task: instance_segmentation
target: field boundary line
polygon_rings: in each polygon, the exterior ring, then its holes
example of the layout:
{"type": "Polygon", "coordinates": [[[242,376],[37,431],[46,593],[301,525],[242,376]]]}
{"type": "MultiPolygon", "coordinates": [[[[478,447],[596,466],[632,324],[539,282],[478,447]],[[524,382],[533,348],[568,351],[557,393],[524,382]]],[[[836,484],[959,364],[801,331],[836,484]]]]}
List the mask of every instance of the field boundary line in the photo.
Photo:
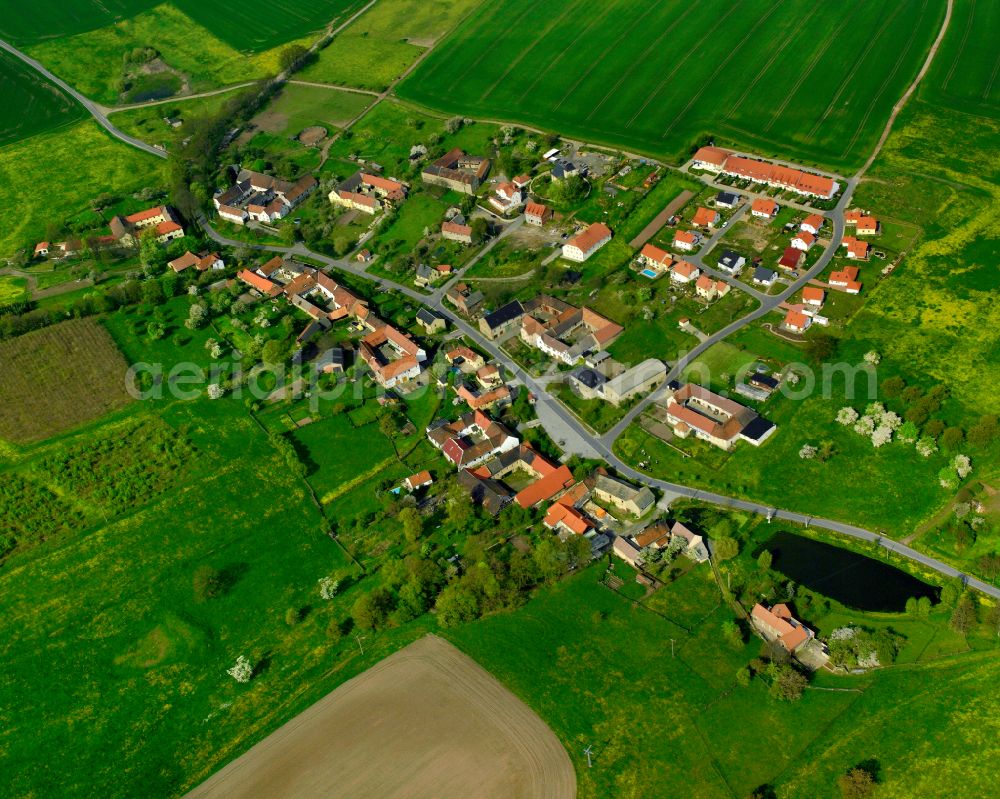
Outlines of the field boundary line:
{"type": "Polygon", "coordinates": [[[989,95],[991,94],[993,85],[1000,70],[1000,54],[998,56],[993,69],[989,80],[981,96],[984,102],[989,102],[989,95]]]}
{"type": "Polygon", "coordinates": [[[618,45],[626,36],[630,35],[637,25],[649,15],[652,11],[658,7],[656,3],[650,3],[646,10],[636,18],[630,26],[618,36],[610,46],[606,47],[600,58],[593,60],[590,65],[580,76],[567,90],[565,94],[553,108],[554,111],[558,110],[565,101],[588,76],[603,62],[606,57],[608,52],[614,50],[618,45]]]}
{"type": "Polygon", "coordinates": [[[701,87],[697,93],[690,98],[687,104],[678,114],[674,115],[670,123],[660,136],[664,139],[679,121],[700,98],[722,70],[726,67],[756,31],[780,6],[784,4],[785,0],[780,0],[772,4],[768,9],[748,31],[735,47],[731,48],[728,54],[718,65],[707,80],[703,81],[701,87]]]}
{"type": "Polygon", "coordinates": [[[603,14],[592,19],[590,23],[584,27],[570,43],[539,73],[535,79],[522,94],[518,99],[520,103],[548,73],[576,44],[582,38],[590,32],[592,28],[604,19],[613,9],[613,5],[609,3],[606,7],[603,14]]]}
{"type": "Polygon", "coordinates": [[[975,16],[976,0],[970,0],[970,10],[963,37],[960,44],[959,49],[941,86],[942,91],[947,92],[950,82],[953,77],[965,48],[972,29],[975,16]]]}
{"type": "Polygon", "coordinates": [[[839,25],[829,33],[826,39],[810,61],[807,68],[801,72],[798,79],[786,95],[784,100],[774,112],[768,124],[762,129],[762,133],[767,133],[789,105],[793,97],[822,59],[827,51],[850,20],[850,16],[845,16],[839,25]]]}
{"type": "Polygon", "coordinates": [[[809,12],[801,17],[798,23],[759,71],[756,76],[747,87],[723,119],[732,119],[738,109],[757,85],[795,38],[821,6],[817,3],[810,8],[809,12]]]}
{"type": "Polygon", "coordinates": [[[486,89],[480,96],[479,100],[484,101],[504,80],[510,73],[518,67],[521,62],[553,29],[559,25],[566,16],[580,5],[581,0],[571,0],[563,12],[551,22],[534,40],[529,47],[523,49],[519,55],[512,61],[508,67],[493,84],[486,89]]]}
{"type": "MultiPolygon", "coordinates": [[[[878,91],[873,97],[864,115],[856,126],[851,139],[841,157],[846,157],[854,147],[873,111],[878,100],[884,93],[889,83],[898,71],[902,58],[911,48],[919,26],[917,25],[913,29],[902,54],[897,58],[893,67],[882,83],[878,91]]],[[[922,20],[927,8],[926,0],[924,1],[919,20],[922,20]]]]}
{"type": "Polygon", "coordinates": [[[619,88],[632,73],[638,65],[644,61],[649,53],[687,17],[695,8],[695,4],[691,3],[686,8],[639,56],[635,58],[630,66],[622,74],[619,79],[592,110],[584,120],[590,120],[593,116],[619,88]]]}
{"type": "MultiPolygon", "coordinates": [[[[879,30],[874,36],[870,37],[866,46],[860,55],[856,58],[850,70],[841,82],[826,108],[805,137],[806,142],[811,142],[816,133],[831,113],[835,105],[860,69],[862,64],[878,41],[902,9],[903,4],[897,4],[895,10],[885,18],[879,30]]],[[[887,78],[883,83],[883,88],[888,80],[898,69],[901,60],[898,53],[894,65],[887,78]]],[[[918,29],[914,25],[906,49],[907,51],[918,29]]],[[[921,13],[922,17],[927,5],[927,0],[924,0],[921,13]]],[[[881,91],[876,94],[876,98],[880,95],[881,91]]]]}
{"type": "Polygon", "coordinates": [[[673,69],[661,80],[625,126],[627,130],[641,114],[691,56],[696,51],[700,48],[705,41],[711,37],[719,26],[735,12],[743,0],[738,0],[730,6],[728,11],[718,19],[715,23],[696,44],[689,49],[682,58],[678,60],[673,69]]]}

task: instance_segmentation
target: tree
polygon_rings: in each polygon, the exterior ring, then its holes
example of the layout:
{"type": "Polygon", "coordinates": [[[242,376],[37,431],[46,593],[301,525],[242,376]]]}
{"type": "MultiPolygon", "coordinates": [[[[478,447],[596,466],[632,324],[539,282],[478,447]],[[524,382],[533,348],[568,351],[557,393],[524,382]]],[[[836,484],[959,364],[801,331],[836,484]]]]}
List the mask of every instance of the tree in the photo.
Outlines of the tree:
{"type": "Polygon", "coordinates": [[[908,421],[902,424],[898,431],[898,439],[906,443],[912,443],[917,440],[919,433],[919,429],[915,423],[908,421]]]}
{"type": "Polygon", "coordinates": [[[773,561],[773,556],[771,552],[765,549],[759,554],[757,561],[758,566],[762,571],[766,571],[770,569],[773,561]]]}
{"type": "Polygon", "coordinates": [[[158,305],[164,301],[164,293],[161,284],[158,280],[147,280],[142,285],[142,298],[144,303],[152,305],[158,305]]]}
{"type": "Polygon", "coordinates": [[[547,581],[554,581],[565,573],[566,567],[563,553],[554,537],[545,537],[534,548],[533,555],[540,577],[547,581]]]}
{"type": "Polygon", "coordinates": [[[190,329],[200,329],[207,321],[207,310],[205,306],[199,303],[194,303],[190,306],[188,318],[185,323],[185,326],[190,329]]]}
{"type": "Polygon", "coordinates": [[[723,636],[727,642],[735,648],[741,648],[744,642],[742,633],[738,625],[733,620],[728,620],[722,623],[721,628],[723,636]]]}
{"type": "Polygon", "coordinates": [[[984,447],[990,444],[997,436],[1000,431],[1000,425],[996,416],[987,415],[980,418],[974,426],[969,429],[967,437],[969,442],[974,445],[984,447]]]}
{"type": "Polygon", "coordinates": [[[452,627],[467,621],[473,620],[479,616],[479,607],[476,597],[458,583],[451,583],[438,597],[436,603],[437,616],[439,624],[444,627],[452,627]]]}
{"type": "Polygon", "coordinates": [[[237,682],[243,684],[248,683],[251,679],[253,675],[253,668],[248,658],[240,654],[233,667],[226,671],[237,682]]]}
{"type": "Polygon", "coordinates": [[[736,681],[739,686],[744,687],[749,686],[752,675],[748,667],[741,667],[736,674],[736,681]]]}
{"type": "Polygon", "coordinates": [[[300,44],[293,44],[284,48],[279,55],[279,65],[283,73],[291,69],[302,59],[309,53],[308,49],[304,46],[300,44]]]}
{"type": "Polygon", "coordinates": [[[807,678],[801,673],[789,665],[777,666],[774,681],[769,690],[772,697],[785,701],[796,701],[800,699],[808,683],[807,678]]]}
{"type": "Polygon", "coordinates": [[[859,417],[858,411],[848,405],[839,410],[836,419],[837,423],[845,426],[849,426],[855,424],[859,417]]]}
{"type": "Polygon", "coordinates": [[[261,352],[261,355],[265,363],[272,364],[279,364],[284,361],[285,353],[285,348],[281,340],[277,339],[270,339],[264,345],[261,352]]]}
{"type": "Polygon", "coordinates": [[[339,581],[330,576],[326,576],[318,580],[320,597],[324,600],[331,600],[337,593],[339,589],[339,581]]]}
{"type": "Polygon", "coordinates": [[[950,625],[957,633],[966,634],[972,629],[976,622],[976,615],[975,606],[971,597],[966,592],[959,599],[950,619],[950,625]]]}
{"type": "Polygon", "coordinates": [[[919,616],[918,605],[918,600],[914,597],[910,597],[906,600],[905,607],[905,611],[907,615],[914,616],[919,616]]]}
{"type": "Polygon", "coordinates": [[[393,596],[385,587],[379,587],[368,593],[360,596],[353,604],[351,614],[357,627],[362,630],[376,629],[383,625],[393,607],[393,596]]]}
{"type": "Polygon", "coordinates": [[[414,543],[419,539],[423,530],[423,518],[418,510],[413,507],[406,507],[401,510],[397,516],[397,520],[401,524],[404,535],[409,542],[414,543]]]}
{"type": "Polygon", "coordinates": [[[726,536],[715,540],[712,547],[715,557],[720,561],[726,561],[731,559],[739,553],[739,544],[734,538],[726,536]]]}
{"type": "Polygon", "coordinates": [[[799,451],[799,457],[802,459],[813,459],[816,455],[818,450],[815,446],[808,444],[804,444],[799,451]]]}
{"type": "Polygon", "coordinates": [[[866,769],[859,767],[854,767],[838,779],[838,786],[843,799],[865,799],[873,794],[875,787],[875,782],[871,773],[866,769]]]}
{"type": "Polygon", "coordinates": [[[941,439],[942,446],[947,450],[954,450],[962,444],[964,440],[964,434],[961,428],[957,427],[949,427],[943,431],[941,439]]]}
{"type": "Polygon", "coordinates": [[[468,522],[472,515],[471,499],[459,483],[455,482],[449,485],[446,496],[446,501],[447,520],[452,526],[460,528],[468,522]]]}
{"type": "Polygon", "coordinates": [[[926,425],[924,431],[926,435],[936,438],[942,434],[945,428],[945,423],[939,419],[931,419],[926,425]]]}
{"type": "Polygon", "coordinates": [[[976,562],[977,566],[980,571],[987,579],[994,580],[1000,573],[1000,554],[994,553],[989,553],[979,557],[976,562]]]}
{"type": "Polygon", "coordinates": [[[873,366],[877,366],[881,360],[881,355],[876,351],[872,350],[867,352],[866,352],[863,358],[866,363],[873,366]]]}
{"type": "Polygon", "coordinates": [[[206,601],[222,594],[224,586],[222,572],[208,565],[202,565],[195,571],[192,581],[195,598],[199,601],[206,601]]]}
{"type": "Polygon", "coordinates": [[[905,388],[905,382],[900,376],[894,376],[888,378],[882,382],[881,387],[882,394],[886,397],[891,399],[899,396],[905,388]]]}
{"type": "Polygon", "coordinates": [[[481,243],[485,240],[487,233],[487,224],[485,219],[481,217],[477,217],[472,220],[470,226],[472,230],[471,236],[474,243],[481,243]]]}
{"type": "Polygon", "coordinates": [[[464,121],[462,117],[452,117],[445,121],[444,126],[445,131],[449,134],[457,133],[462,126],[464,121]]]}
{"type": "Polygon", "coordinates": [[[335,644],[339,642],[344,634],[340,620],[336,619],[331,619],[326,628],[326,635],[331,644],[335,644]]]}
{"type": "Polygon", "coordinates": [[[918,613],[921,617],[925,617],[929,615],[932,607],[931,601],[929,597],[924,596],[917,599],[917,609],[918,613]]]}
{"type": "Polygon", "coordinates": [[[960,580],[956,579],[948,582],[942,587],[940,595],[940,603],[946,607],[954,607],[964,592],[964,585],[960,580]]]}
{"type": "Polygon", "coordinates": [[[284,619],[287,626],[292,627],[296,626],[301,619],[301,614],[299,610],[295,608],[288,608],[285,613],[284,619]]]}

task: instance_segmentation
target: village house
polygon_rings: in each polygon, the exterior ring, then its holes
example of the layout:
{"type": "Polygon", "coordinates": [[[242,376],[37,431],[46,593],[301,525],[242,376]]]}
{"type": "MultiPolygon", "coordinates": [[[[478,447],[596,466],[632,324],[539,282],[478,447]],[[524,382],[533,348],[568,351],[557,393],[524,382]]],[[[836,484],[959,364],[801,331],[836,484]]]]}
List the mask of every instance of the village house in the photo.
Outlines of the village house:
{"type": "Polygon", "coordinates": [[[715,210],[704,207],[698,207],[693,217],[692,222],[695,226],[704,227],[713,227],[717,225],[720,219],[719,213],[715,210]]]}
{"type": "Polygon", "coordinates": [[[237,207],[223,204],[216,207],[220,218],[235,224],[244,225],[248,218],[247,210],[237,207]]]}
{"type": "Polygon", "coordinates": [[[528,346],[538,349],[549,356],[565,364],[574,365],[583,358],[587,352],[600,352],[623,331],[622,327],[587,308],[578,308],[548,295],[541,295],[523,303],[524,313],[521,319],[520,339],[528,346]]]}
{"type": "Polygon", "coordinates": [[[475,375],[476,382],[484,389],[494,388],[502,385],[503,379],[499,368],[493,364],[486,364],[477,369],[475,375]]]}
{"type": "Polygon", "coordinates": [[[771,220],[775,218],[780,208],[776,201],[768,199],[759,198],[752,201],[751,208],[751,215],[756,218],[767,220],[771,220]]]}
{"type": "Polygon", "coordinates": [[[793,272],[797,271],[805,255],[804,251],[794,246],[791,246],[785,249],[781,257],[778,261],[778,266],[782,268],[793,272]]]}
{"type": "Polygon", "coordinates": [[[196,255],[187,250],[182,256],[173,260],[168,262],[168,267],[172,269],[174,272],[179,273],[189,268],[194,267],[197,271],[218,270],[222,270],[226,267],[220,256],[216,253],[212,253],[196,255]]]}
{"type": "Polygon", "coordinates": [[[695,533],[679,521],[675,521],[670,530],[671,542],[683,543],[683,554],[696,562],[708,561],[709,553],[702,536],[695,533]]]}
{"type": "Polygon", "coordinates": [[[679,260],[674,262],[671,268],[670,275],[671,281],[681,284],[685,284],[698,279],[701,274],[700,269],[692,263],[685,261],[679,260]]]}
{"type": "Polygon", "coordinates": [[[426,334],[434,334],[439,332],[443,332],[446,328],[446,319],[438,313],[426,307],[422,307],[416,314],[416,321],[423,329],[426,334]]]}
{"type": "Polygon", "coordinates": [[[493,195],[489,199],[490,204],[502,214],[507,214],[520,208],[524,204],[524,200],[521,190],[512,182],[504,182],[499,184],[495,187],[493,195]]]}
{"type": "Polygon", "coordinates": [[[812,320],[810,316],[806,315],[803,311],[793,308],[788,311],[782,323],[782,327],[791,332],[799,334],[803,333],[810,327],[812,320]]]}
{"type": "Polygon", "coordinates": [[[853,226],[857,235],[876,235],[879,233],[880,225],[877,219],[860,210],[852,210],[845,213],[845,224],[848,226],[853,226]]]}
{"type": "Polygon", "coordinates": [[[466,245],[470,245],[474,242],[472,236],[473,231],[471,226],[451,221],[447,221],[442,224],[441,231],[442,238],[460,243],[466,245]]]}
{"type": "Polygon", "coordinates": [[[403,483],[404,487],[411,493],[419,489],[424,488],[433,484],[433,480],[432,476],[428,470],[424,470],[406,478],[403,483]]]}
{"type": "Polygon", "coordinates": [[[342,189],[334,189],[329,196],[330,203],[340,205],[350,210],[354,210],[371,215],[374,215],[382,210],[383,206],[377,197],[349,191],[342,189]]]}
{"type": "Polygon", "coordinates": [[[626,538],[618,536],[614,539],[613,546],[613,551],[615,555],[623,560],[634,568],[638,569],[642,567],[644,561],[640,549],[633,543],[626,538]]]}
{"type": "Polygon", "coordinates": [[[552,211],[550,207],[542,203],[530,202],[525,206],[525,223],[536,226],[542,226],[552,217],[552,211]]]}
{"type": "Polygon", "coordinates": [[[763,266],[759,266],[755,268],[752,278],[753,283],[767,287],[772,286],[776,280],[778,276],[776,272],[763,266]]]}
{"type": "Polygon", "coordinates": [[[495,456],[474,470],[474,474],[481,478],[501,481],[507,476],[516,474],[521,478],[528,478],[529,482],[514,494],[514,501],[522,508],[533,507],[560,495],[575,482],[569,467],[551,461],[525,443],[495,456]]]}
{"type": "Polygon", "coordinates": [[[751,623],[766,640],[779,642],[788,652],[793,654],[815,637],[815,633],[793,617],[786,604],[778,604],[769,609],[758,602],[753,608],[751,614],[751,623]]]}
{"type": "Polygon", "coordinates": [[[802,301],[806,304],[819,308],[823,306],[825,299],[825,292],[822,288],[814,286],[805,286],[802,291],[802,301]]]}
{"type": "Polygon", "coordinates": [[[465,314],[470,316],[474,314],[482,303],[484,298],[483,293],[477,290],[473,291],[464,281],[456,284],[445,293],[445,298],[460,311],[465,314]]]}
{"type": "Polygon", "coordinates": [[[426,353],[406,334],[387,324],[383,324],[363,338],[360,343],[359,356],[365,361],[372,373],[374,378],[383,388],[390,389],[419,377],[422,370],[421,364],[426,360],[426,353]]]}
{"type": "Polygon", "coordinates": [[[800,230],[810,233],[814,236],[818,236],[824,224],[824,217],[819,214],[809,214],[800,224],[800,230]]]}
{"type": "Polygon", "coordinates": [[[659,385],[665,379],[667,372],[666,366],[659,360],[651,358],[644,360],[602,384],[600,393],[603,399],[617,406],[637,395],[648,391],[659,385]]]}
{"type": "Polygon", "coordinates": [[[756,446],[760,445],[776,429],[774,424],[761,418],[751,409],[695,384],[672,385],[673,389],[668,397],[665,407],[666,417],[676,436],[686,438],[692,434],[723,450],[731,450],[740,438],[756,446]]]}
{"type": "Polygon", "coordinates": [[[725,250],[718,259],[717,266],[721,270],[733,276],[739,275],[746,263],[746,258],[736,252],[729,250],[725,250]]]}
{"type": "Polygon", "coordinates": [[[184,230],[172,209],[167,206],[159,206],[125,216],[113,216],[109,223],[111,234],[116,242],[123,247],[134,247],[138,245],[140,236],[147,230],[153,230],[156,242],[163,244],[184,236],[184,230]]]}
{"type": "Polygon", "coordinates": [[[479,329],[488,339],[495,340],[502,338],[510,332],[518,329],[524,312],[522,304],[515,299],[495,311],[483,315],[479,321],[479,329]]]}
{"type": "Polygon", "coordinates": [[[216,193],[212,202],[220,217],[238,224],[244,224],[248,220],[266,223],[272,223],[284,217],[312,194],[318,186],[318,181],[311,175],[306,175],[293,182],[256,172],[252,170],[242,169],[237,176],[236,181],[229,189],[216,193]]]}
{"type": "Polygon", "coordinates": [[[562,257],[577,262],[583,262],[612,239],[612,230],[602,223],[594,223],[566,241],[562,248],[562,257]]]}
{"type": "Polygon", "coordinates": [[[702,147],[694,154],[692,167],[702,169],[777,188],[787,189],[806,196],[830,199],[839,191],[840,187],[836,181],[829,177],[758,159],[741,156],[718,147],[702,147]]]}
{"type": "Polygon", "coordinates": [[[692,251],[696,249],[701,239],[700,233],[692,231],[687,231],[679,230],[674,233],[673,246],[677,249],[685,251],[692,251]]]}
{"type": "Polygon", "coordinates": [[[696,282],[696,295],[707,301],[712,301],[727,295],[731,289],[728,283],[722,280],[717,280],[707,275],[701,275],[696,282]]]}
{"type": "Polygon", "coordinates": [[[464,469],[459,471],[458,482],[469,494],[473,504],[482,507],[490,516],[495,517],[508,505],[513,501],[514,493],[509,488],[499,481],[477,476],[472,470],[464,469]]]}
{"type": "Polygon", "coordinates": [[[606,537],[598,533],[595,524],[581,508],[589,501],[590,491],[584,483],[576,483],[554,500],[547,510],[543,523],[549,529],[553,530],[562,538],[572,535],[584,536],[591,540],[593,556],[611,542],[606,537]]]}
{"type": "Polygon", "coordinates": [[[740,195],[736,193],[728,191],[720,191],[716,196],[714,202],[717,207],[727,209],[735,208],[739,203],[740,199],[740,195]]]}
{"type": "Polygon", "coordinates": [[[840,270],[831,272],[828,282],[830,286],[840,289],[849,294],[858,294],[862,288],[862,284],[857,280],[859,273],[859,269],[854,266],[847,266],[840,270]]]}
{"type": "Polygon", "coordinates": [[[463,345],[458,345],[448,350],[445,354],[445,359],[448,364],[459,368],[464,372],[472,373],[483,367],[485,363],[484,357],[467,346],[463,345]]]}
{"type": "Polygon", "coordinates": [[[421,174],[422,181],[427,184],[441,186],[465,194],[474,195],[489,171],[491,163],[487,158],[469,155],[460,149],[455,148],[425,167],[421,174]]]}
{"type": "Polygon", "coordinates": [[[637,259],[640,265],[651,268],[659,273],[668,270],[671,266],[674,259],[670,253],[654,245],[648,243],[643,246],[637,259]]]}
{"type": "Polygon", "coordinates": [[[851,259],[862,260],[867,260],[869,256],[870,246],[867,242],[863,241],[854,237],[845,236],[841,242],[841,246],[846,248],[846,257],[851,259]]]}
{"type": "Polygon", "coordinates": [[[521,443],[518,437],[504,426],[481,411],[471,411],[453,422],[438,420],[427,428],[428,440],[454,465],[460,469],[474,468],[494,456],[513,449],[521,443]]]}
{"type": "Polygon", "coordinates": [[[598,473],[593,481],[592,493],[597,500],[608,504],[635,517],[641,517],[653,507],[656,501],[655,495],[648,487],[644,486],[638,488],[630,483],[603,473],[598,473]]]}
{"type": "Polygon", "coordinates": [[[467,403],[472,410],[494,410],[508,406],[513,400],[511,391],[505,384],[493,388],[480,390],[476,387],[461,383],[456,389],[456,394],[459,399],[467,403]]]}
{"type": "Polygon", "coordinates": [[[816,241],[815,235],[807,231],[801,231],[791,239],[791,246],[804,252],[808,251],[816,241]]]}

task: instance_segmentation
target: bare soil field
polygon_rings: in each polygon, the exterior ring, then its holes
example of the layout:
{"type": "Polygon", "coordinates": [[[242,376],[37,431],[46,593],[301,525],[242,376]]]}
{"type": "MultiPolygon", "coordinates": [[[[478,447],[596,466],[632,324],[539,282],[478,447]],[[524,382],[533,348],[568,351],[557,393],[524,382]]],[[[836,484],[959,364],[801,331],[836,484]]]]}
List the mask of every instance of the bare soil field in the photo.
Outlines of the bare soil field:
{"type": "Polygon", "coordinates": [[[429,635],[392,655],[332,692],[190,792],[187,799],[237,799],[255,797],[307,799],[332,796],[429,798],[472,797],[570,799],[576,795],[576,777],[568,755],[556,736],[532,711],[475,662],[440,637],[429,635]]]}

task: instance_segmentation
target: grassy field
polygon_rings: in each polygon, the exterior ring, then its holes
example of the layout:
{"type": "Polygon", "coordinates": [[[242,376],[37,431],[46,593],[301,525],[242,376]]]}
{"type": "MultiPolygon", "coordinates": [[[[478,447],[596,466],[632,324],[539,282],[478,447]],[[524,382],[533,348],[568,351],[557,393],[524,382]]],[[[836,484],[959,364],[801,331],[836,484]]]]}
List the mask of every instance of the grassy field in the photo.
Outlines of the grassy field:
{"type": "Polygon", "coordinates": [[[0,385],[0,438],[16,443],[40,440],[97,418],[130,402],[125,386],[126,362],[105,330],[93,319],[68,321],[0,343],[0,359],[4,364],[5,378],[0,385]]]}
{"type": "MultiPolygon", "coordinates": [[[[361,0],[318,0],[305,6],[293,0],[206,3],[195,0],[174,0],[170,3],[236,50],[257,52],[273,48],[321,29],[334,20],[341,20],[361,6],[361,0]]],[[[0,23],[0,36],[23,45],[57,39],[119,24],[153,8],[165,9],[162,0],[83,0],[69,4],[59,0],[38,0],[29,4],[5,4],[3,19],[0,23]]],[[[144,47],[154,42],[143,42],[144,47]]]]}
{"type": "Polygon", "coordinates": [[[0,55],[0,102],[5,107],[18,110],[17,114],[6,114],[0,130],[0,147],[36,134],[66,125],[82,118],[85,114],[78,104],[39,76],[22,62],[3,51],[0,55]]]}
{"type": "Polygon", "coordinates": [[[145,188],[160,188],[166,166],[163,161],[114,141],[93,122],[88,121],[0,148],[0,174],[7,189],[0,198],[0,212],[7,221],[0,232],[0,253],[7,255],[17,248],[41,239],[49,222],[60,226],[66,218],[77,215],[88,207],[92,198],[106,193],[117,194],[129,193],[145,188]]]}
{"type": "Polygon", "coordinates": [[[1000,8],[994,3],[971,0],[956,0],[949,31],[932,64],[931,69],[920,88],[919,96],[933,103],[994,119],[1000,118],[1000,83],[997,79],[1000,63],[995,44],[1000,25],[1000,8]]]}
{"type": "Polygon", "coordinates": [[[328,128],[342,127],[358,115],[371,104],[374,98],[368,95],[311,86],[288,84],[254,121],[259,127],[279,136],[294,137],[307,127],[317,125],[328,128]]]}
{"type": "MultiPolygon", "coordinates": [[[[44,41],[30,48],[31,55],[88,97],[109,105],[120,103],[119,81],[122,75],[122,53],[134,47],[156,47],[164,62],[187,77],[192,92],[274,75],[279,71],[279,47],[248,54],[238,49],[211,29],[172,5],[161,5],[115,25],[97,29],[66,38],[44,41]]],[[[236,26],[228,25],[226,30],[237,30],[236,26]]]]}
{"type": "Polygon", "coordinates": [[[0,278],[0,307],[8,305],[25,297],[27,293],[27,282],[25,278],[17,277],[4,276],[0,278]]]}
{"type": "Polygon", "coordinates": [[[186,136],[184,125],[196,118],[209,116],[217,112],[224,103],[236,96],[239,90],[235,90],[206,97],[189,99],[179,98],[175,101],[144,108],[138,108],[113,113],[109,117],[114,125],[124,132],[150,143],[162,145],[168,148],[186,136]],[[180,119],[183,124],[177,128],[172,127],[165,122],[165,118],[180,119]]]}
{"type": "MultiPolygon", "coordinates": [[[[597,583],[603,567],[595,566],[541,595],[518,612],[487,619],[449,633],[448,638],[497,676],[544,719],[561,738],[577,768],[581,796],[745,796],[760,784],[773,784],[779,797],[837,797],[836,776],[860,761],[876,756],[887,796],[948,795],[957,789],[963,769],[974,786],[986,787],[992,771],[973,743],[983,741],[997,702],[988,686],[1000,670],[993,652],[980,652],[933,661],[919,652],[927,636],[920,624],[895,615],[889,622],[909,638],[900,659],[911,664],[860,677],[822,676],[815,684],[840,691],[807,690],[800,703],[774,702],[758,679],[745,689],[735,684],[735,672],[757,652],[757,639],[737,649],[721,640],[720,625],[731,617],[706,567],[700,567],[636,605],[597,583]],[[956,677],[961,701],[949,702],[948,676],[956,677]],[[582,749],[594,745],[594,766],[588,770],[582,749]],[[946,759],[953,759],[942,772],[934,767],[946,759]]],[[[871,624],[869,616],[851,612],[849,621],[871,624]]]]}
{"type": "Polygon", "coordinates": [[[375,90],[382,90],[398,77],[431,45],[437,41],[483,0],[447,0],[430,4],[419,0],[382,0],[342,32],[321,54],[318,60],[300,74],[303,79],[375,90]]]}
{"type": "Polygon", "coordinates": [[[540,22],[529,0],[484,5],[428,58],[400,88],[401,96],[445,110],[538,125],[547,129],[680,160],[706,135],[756,151],[847,170],[860,164],[874,144],[892,106],[916,72],[940,24],[945,4],[939,0],[829,4],[795,0],[717,4],[608,2],[592,13],[583,0],[562,0],[548,5],[546,19],[540,22]]]}

